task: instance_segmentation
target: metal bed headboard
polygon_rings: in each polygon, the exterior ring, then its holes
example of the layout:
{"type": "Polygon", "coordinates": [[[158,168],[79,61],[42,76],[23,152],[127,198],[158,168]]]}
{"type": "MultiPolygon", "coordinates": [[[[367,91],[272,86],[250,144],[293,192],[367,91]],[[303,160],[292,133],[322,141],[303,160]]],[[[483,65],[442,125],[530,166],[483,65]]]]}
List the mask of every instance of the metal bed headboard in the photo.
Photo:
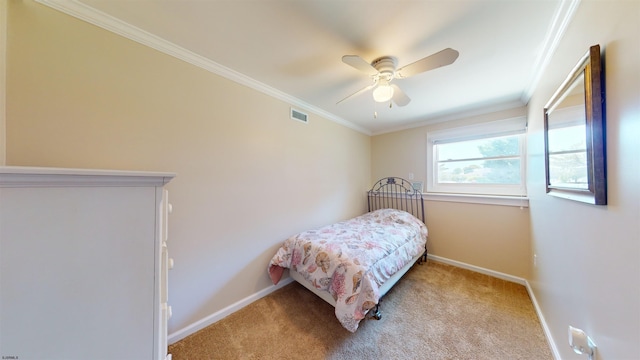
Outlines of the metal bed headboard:
{"type": "Polygon", "coordinates": [[[425,219],[424,205],[422,193],[414,188],[410,182],[402,178],[394,177],[387,177],[378,180],[368,192],[368,208],[369,212],[384,208],[392,208],[407,211],[426,224],[425,219]]]}

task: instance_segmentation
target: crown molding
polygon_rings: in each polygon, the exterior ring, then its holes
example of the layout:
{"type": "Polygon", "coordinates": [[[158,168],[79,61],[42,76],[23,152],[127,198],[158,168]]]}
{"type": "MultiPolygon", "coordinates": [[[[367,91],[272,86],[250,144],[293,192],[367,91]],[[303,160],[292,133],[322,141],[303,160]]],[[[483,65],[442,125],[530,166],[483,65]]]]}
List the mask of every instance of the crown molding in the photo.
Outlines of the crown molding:
{"type": "Polygon", "coordinates": [[[525,90],[523,91],[521,99],[523,103],[527,104],[538,84],[540,79],[550,62],[553,55],[554,55],[560,41],[563,37],[581,1],[582,0],[561,0],[555,13],[554,18],[548,30],[541,50],[539,53],[534,66],[534,71],[525,90]]]}
{"type": "Polygon", "coordinates": [[[174,57],[235,82],[248,87],[277,99],[291,104],[366,135],[371,135],[370,131],[364,128],[326,111],[247,76],[215,62],[211,60],[121,20],[87,5],[77,0],[35,0],[36,2],[124,37],[174,57]]]}

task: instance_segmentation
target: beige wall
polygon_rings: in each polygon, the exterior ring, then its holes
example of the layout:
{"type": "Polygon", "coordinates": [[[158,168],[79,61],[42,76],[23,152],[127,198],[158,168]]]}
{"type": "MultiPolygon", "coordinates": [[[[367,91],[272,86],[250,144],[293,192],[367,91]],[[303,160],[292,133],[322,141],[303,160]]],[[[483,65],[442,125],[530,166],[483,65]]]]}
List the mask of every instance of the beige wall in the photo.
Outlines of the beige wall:
{"type": "Polygon", "coordinates": [[[509,206],[430,201],[426,201],[427,224],[429,231],[429,241],[428,248],[430,254],[510,275],[525,278],[529,277],[530,271],[531,255],[529,233],[529,209],[509,206]]]}
{"type": "Polygon", "coordinates": [[[177,172],[178,176],[168,186],[174,211],[171,217],[169,251],[176,264],[170,275],[170,303],[174,307],[169,332],[175,332],[270,286],[266,270],[269,260],[284,239],[298,231],[360,214],[366,210],[365,192],[370,185],[370,137],[312,114],[308,125],[290,119],[288,104],[154,50],[31,1],[10,1],[8,11],[7,144],[7,164],[14,165],[149,170],[177,172]]]}
{"type": "Polygon", "coordinates": [[[0,1],[0,166],[5,165],[6,157],[5,155],[6,151],[6,46],[7,14],[7,1],[0,1]]]}
{"type": "MultiPolygon", "coordinates": [[[[530,275],[531,258],[528,209],[519,207],[434,201],[426,201],[426,220],[429,231],[428,247],[430,254],[518,277],[526,278],[530,275]]],[[[498,112],[455,120],[397,132],[374,136],[372,140],[372,173],[374,179],[391,175],[408,178],[410,173],[414,174],[415,180],[426,181],[426,162],[427,132],[455,126],[461,126],[496,120],[501,120],[524,115],[526,108],[517,108],[498,112]]]]}
{"type": "Polygon", "coordinates": [[[637,359],[640,334],[640,84],[640,1],[604,1],[582,0],[577,11],[529,104],[529,186],[532,247],[537,256],[537,265],[534,269],[530,282],[555,343],[562,359],[586,359],[574,353],[568,347],[567,327],[571,325],[585,330],[598,346],[597,360],[637,359]],[[542,108],[589,47],[598,43],[604,51],[606,100],[606,121],[608,206],[594,206],[545,195],[543,150],[544,146],[542,108]]]}

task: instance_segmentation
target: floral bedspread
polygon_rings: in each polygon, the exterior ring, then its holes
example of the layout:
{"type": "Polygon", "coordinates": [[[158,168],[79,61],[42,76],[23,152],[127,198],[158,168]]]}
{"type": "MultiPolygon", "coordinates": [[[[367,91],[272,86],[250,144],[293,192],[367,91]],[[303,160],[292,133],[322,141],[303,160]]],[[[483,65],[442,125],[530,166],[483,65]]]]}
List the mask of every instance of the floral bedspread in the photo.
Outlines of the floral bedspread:
{"type": "Polygon", "coordinates": [[[351,332],[355,332],[359,323],[370,309],[379,302],[379,286],[416,256],[424,252],[427,235],[427,229],[424,223],[409,213],[393,209],[381,209],[348,220],[298,234],[287,239],[272,259],[268,268],[268,272],[274,284],[278,283],[285,267],[290,268],[298,272],[316,288],[330,293],[336,301],[335,314],[342,325],[351,332]]]}

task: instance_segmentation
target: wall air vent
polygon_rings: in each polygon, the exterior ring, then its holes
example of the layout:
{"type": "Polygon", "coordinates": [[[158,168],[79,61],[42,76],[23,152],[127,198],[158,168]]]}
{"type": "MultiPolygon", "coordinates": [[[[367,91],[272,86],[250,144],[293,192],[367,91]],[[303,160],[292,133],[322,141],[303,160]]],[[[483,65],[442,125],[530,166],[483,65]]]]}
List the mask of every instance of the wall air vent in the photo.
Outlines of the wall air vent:
{"type": "Polygon", "coordinates": [[[290,115],[291,119],[297,120],[300,121],[304,123],[308,123],[308,114],[302,112],[298,110],[291,108],[290,109],[290,115]]]}

